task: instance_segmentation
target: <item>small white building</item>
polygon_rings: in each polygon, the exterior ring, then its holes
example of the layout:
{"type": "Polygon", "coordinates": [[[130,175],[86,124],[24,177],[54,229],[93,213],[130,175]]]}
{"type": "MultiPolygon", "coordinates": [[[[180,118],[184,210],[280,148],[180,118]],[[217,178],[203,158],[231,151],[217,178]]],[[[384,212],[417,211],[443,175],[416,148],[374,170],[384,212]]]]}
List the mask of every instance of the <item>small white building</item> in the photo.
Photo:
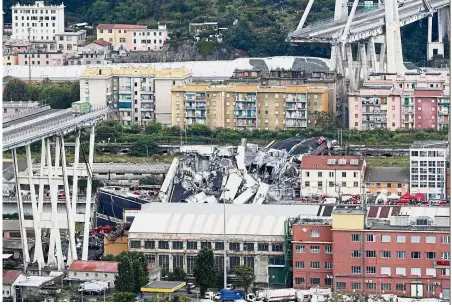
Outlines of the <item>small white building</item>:
{"type": "Polygon", "coordinates": [[[79,46],[76,53],[74,53],[67,58],[67,65],[87,65],[102,64],[106,64],[110,63],[111,53],[112,48],[110,43],[106,41],[102,40],[96,40],[83,46],[79,46]]]}
{"type": "Polygon", "coordinates": [[[410,148],[410,193],[415,194],[420,193],[425,195],[429,199],[444,199],[447,197],[446,190],[446,169],[448,157],[448,149],[449,143],[445,141],[415,141],[410,148]]]}
{"type": "Polygon", "coordinates": [[[362,185],[366,167],[366,163],[364,159],[356,156],[303,156],[301,162],[301,196],[324,195],[335,197],[339,197],[339,195],[349,194],[354,195],[362,193],[362,185]]]}
{"type": "MultiPolygon", "coordinates": [[[[66,280],[70,281],[74,283],[79,283],[93,281],[98,281],[107,282],[109,288],[113,288],[116,275],[118,274],[118,262],[106,261],[85,261],[77,260],[72,263],[68,270],[68,274],[66,280]]],[[[160,272],[159,268],[154,268],[153,264],[149,264],[148,267],[150,274],[150,280],[160,280],[160,272]]]]}
{"type": "Polygon", "coordinates": [[[80,47],[86,43],[86,31],[84,30],[80,30],[82,31],[72,32],[55,33],[57,48],[65,54],[75,54],[78,52],[79,48],[80,47]]]}
{"type": "Polygon", "coordinates": [[[46,6],[43,1],[35,1],[35,4],[29,5],[22,5],[18,3],[11,7],[12,13],[12,35],[11,39],[24,39],[28,40],[30,35],[31,40],[36,41],[46,41],[55,40],[55,34],[58,33],[64,32],[64,4],[56,5],[50,5],[46,6]]]}
{"type": "Polygon", "coordinates": [[[11,301],[16,302],[16,295],[15,291],[14,284],[16,281],[21,279],[21,277],[25,278],[25,276],[18,270],[3,270],[2,280],[2,297],[4,302],[8,300],[11,301]]]}

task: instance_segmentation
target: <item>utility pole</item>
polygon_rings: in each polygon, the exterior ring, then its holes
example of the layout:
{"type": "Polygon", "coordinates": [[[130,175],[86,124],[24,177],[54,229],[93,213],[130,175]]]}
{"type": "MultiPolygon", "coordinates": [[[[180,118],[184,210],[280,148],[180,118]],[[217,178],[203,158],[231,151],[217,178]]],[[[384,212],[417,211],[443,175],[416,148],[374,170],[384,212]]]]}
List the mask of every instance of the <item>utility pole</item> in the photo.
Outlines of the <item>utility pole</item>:
{"type": "Polygon", "coordinates": [[[31,84],[31,45],[32,47],[31,38],[31,28],[28,28],[28,37],[29,41],[28,52],[28,59],[29,75],[29,84],[31,84]]]}

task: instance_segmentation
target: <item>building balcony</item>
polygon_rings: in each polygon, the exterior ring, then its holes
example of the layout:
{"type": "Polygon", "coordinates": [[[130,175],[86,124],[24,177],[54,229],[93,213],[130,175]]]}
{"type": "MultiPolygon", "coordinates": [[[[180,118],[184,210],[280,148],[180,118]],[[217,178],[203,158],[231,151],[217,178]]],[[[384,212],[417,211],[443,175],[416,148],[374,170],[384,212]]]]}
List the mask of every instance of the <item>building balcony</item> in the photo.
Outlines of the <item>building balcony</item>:
{"type": "Polygon", "coordinates": [[[205,119],[206,117],[205,113],[186,113],[185,117],[188,118],[196,118],[205,119]]]}
{"type": "Polygon", "coordinates": [[[119,87],[119,93],[131,93],[132,89],[131,87],[121,87],[123,86],[119,87]]]}
{"type": "Polygon", "coordinates": [[[255,120],[237,120],[236,125],[236,126],[241,127],[256,127],[257,125],[257,120],[253,119],[255,120]]]}
{"type": "Polygon", "coordinates": [[[198,118],[194,119],[187,119],[186,122],[187,125],[202,124],[206,124],[207,122],[205,118],[198,118]]]}
{"type": "Polygon", "coordinates": [[[252,105],[238,106],[236,104],[235,110],[248,111],[248,110],[252,111],[256,111],[257,109],[257,107],[252,105]]]}
{"type": "Polygon", "coordinates": [[[449,111],[447,111],[441,110],[443,111],[439,111],[438,114],[442,116],[447,115],[449,115],[449,111]]]}
{"type": "Polygon", "coordinates": [[[306,116],[304,115],[296,115],[286,114],[285,118],[287,119],[302,120],[307,120],[306,116]]]}
{"type": "Polygon", "coordinates": [[[153,93],[152,88],[142,87],[140,90],[141,93],[153,94],[154,92],[153,93]]]}
{"type": "Polygon", "coordinates": [[[307,128],[307,122],[286,122],[286,128],[307,128]]]}

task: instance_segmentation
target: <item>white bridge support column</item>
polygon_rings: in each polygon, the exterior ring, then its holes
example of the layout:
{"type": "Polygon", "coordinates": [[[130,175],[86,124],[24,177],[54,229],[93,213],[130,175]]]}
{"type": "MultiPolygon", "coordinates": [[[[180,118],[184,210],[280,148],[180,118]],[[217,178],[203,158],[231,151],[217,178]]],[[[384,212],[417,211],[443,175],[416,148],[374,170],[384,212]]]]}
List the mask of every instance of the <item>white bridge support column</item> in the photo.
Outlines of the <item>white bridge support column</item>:
{"type": "Polygon", "coordinates": [[[88,247],[90,230],[90,226],[91,206],[92,184],[92,180],[91,171],[93,164],[94,156],[95,132],[95,126],[91,127],[90,136],[89,148],[88,167],[87,187],[86,194],[86,206],[85,213],[84,234],[83,243],[82,256],[82,260],[88,260],[88,247]]]}
{"type": "Polygon", "coordinates": [[[368,57],[366,51],[366,47],[364,43],[361,43],[360,42],[358,51],[360,56],[361,73],[357,76],[359,77],[361,75],[364,81],[366,81],[368,77],[369,72],[368,69],[368,57]]]}
{"type": "Polygon", "coordinates": [[[27,165],[29,177],[29,181],[31,200],[33,215],[33,227],[35,235],[35,249],[33,263],[38,262],[38,271],[41,275],[41,271],[45,263],[43,254],[41,234],[41,230],[39,227],[40,217],[38,205],[36,196],[35,187],[33,180],[32,160],[31,155],[31,149],[30,145],[26,145],[26,153],[27,165]]]}
{"type": "MultiPolygon", "coordinates": [[[[13,164],[14,168],[15,178],[16,192],[16,196],[18,200],[19,220],[19,224],[21,233],[22,249],[23,254],[24,270],[26,271],[30,261],[28,243],[26,232],[26,229],[24,225],[24,220],[25,222],[24,216],[23,203],[20,185],[18,177],[19,171],[17,160],[17,153],[15,147],[12,151],[13,164]]],[[[31,168],[28,169],[31,170],[31,168]]]]}
{"type": "Polygon", "coordinates": [[[405,75],[405,69],[403,61],[403,57],[401,41],[400,26],[397,0],[386,0],[384,4],[385,6],[386,37],[386,72],[391,73],[396,73],[399,75],[405,75]]]}
{"type": "Polygon", "coordinates": [[[368,62],[370,62],[371,66],[370,71],[374,73],[378,73],[379,72],[378,67],[377,57],[376,54],[375,41],[374,37],[371,37],[369,40],[368,45],[368,62]]]}
{"type": "MultiPolygon", "coordinates": [[[[67,264],[70,265],[73,259],[77,259],[77,256],[75,240],[75,226],[73,210],[71,206],[70,190],[69,186],[67,170],[65,149],[64,142],[64,137],[65,136],[61,135],[61,141],[62,151],[61,149],[62,157],[62,168],[64,185],[65,197],[67,213],[67,217],[69,233],[69,239],[70,237],[68,248],[67,260],[67,264]]],[[[74,193],[77,193],[76,189],[74,193]]]]}
{"type": "Polygon", "coordinates": [[[353,65],[353,59],[352,46],[351,44],[347,44],[346,43],[345,48],[347,63],[347,72],[350,82],[350,89],[353,90],[357,89],[358,82],[356,81],[355,77],[355,73],[353,65]]]}
{"type": "Polygon", "coordinates": [[[434,56],[444,56],[444,45],[443,38],[445,34],[445,30],[444,26],[447,21],[443,12],[444,10],[439,9],[437,13],[438,31],[438,41],[433,41],[432,36],[433,18],[432,14],[428,16],[428,30],[427,53],[427,60],[432,60],[434,56]]]}

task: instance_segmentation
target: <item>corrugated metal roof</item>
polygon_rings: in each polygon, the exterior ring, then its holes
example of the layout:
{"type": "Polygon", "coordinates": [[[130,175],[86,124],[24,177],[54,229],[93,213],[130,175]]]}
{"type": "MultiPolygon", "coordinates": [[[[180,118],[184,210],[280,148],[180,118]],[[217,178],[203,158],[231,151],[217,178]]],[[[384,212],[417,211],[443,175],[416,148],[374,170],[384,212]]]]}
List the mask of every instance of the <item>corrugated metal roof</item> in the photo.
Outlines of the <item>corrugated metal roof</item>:
{"type": "MultiPolygon", "coordinates": [[[[159,203],[143,206],[142,211],[136,215],[129,232],[130,233],[197,234],[214,235],[219,235],[223,234],[223,204],[204,204],[170,203],[163,204],[159,203]]],[[[284,221],[288,218],[300,215],[307,216],[315,216],[318,210],[318,206],[296,205],[288,206],[274,205],[260,205],[258,209],[253,205],[235,205],[227,204],[226,211],[227,234],[232,235],[280,236],[284,235],[284,221]]]]}
{"type": "MultiPolygon", "coordinates": [[[[286,69],[305,69],[308,71],[319,71],[330,70],[331,65],[330,60],[321,58],[305,57],[282,56],[280,57],[256,58],[240,58],[228,61],[201,61],[179,62],[153,63],[114,64],[108,65],[90,65],[89,67],[97,68],[120,67],[152,67],[156,69],[169,68],[186,68],[190,70],[194,78],[217,79],[227,79],[231,77],[235,69],[240,69],[244,70],[255,69],[258,62],[265,66],[267,70],[286,69]]],[[[34,66],[31,72],[31,79],[39,79],[48,78],[51,80],[57,80],[70,79],[74,80],[79,79],[83,72],[88,66],[77,65],[72,66],[34,66]]],[[[28,66],[22,66],[16,65],[14,66],[3,66],[3,73],[4,77],[8,76],[15,77],[22,79],[28,79],[29,75],[28,66]]]]}

